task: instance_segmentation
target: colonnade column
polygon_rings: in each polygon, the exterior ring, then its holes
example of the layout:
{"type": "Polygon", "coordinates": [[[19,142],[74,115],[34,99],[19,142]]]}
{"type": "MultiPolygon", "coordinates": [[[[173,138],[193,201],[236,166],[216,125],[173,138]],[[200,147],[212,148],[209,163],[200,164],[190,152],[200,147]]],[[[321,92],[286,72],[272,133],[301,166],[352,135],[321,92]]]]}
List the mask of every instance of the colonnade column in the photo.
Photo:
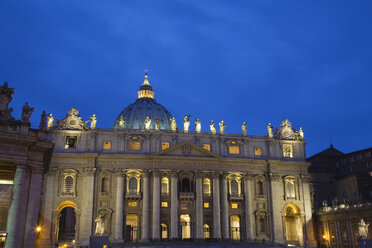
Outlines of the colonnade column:
{"type": "Polygon", "coordinates": [[[149,240],[149,172],[147,171],[143,171],[143,191],[142,210],[142,214],[141,233],[141,241],[146,242],[149,240]]]}
{"type": "Polygon", "coordinates": [[[310,193],[310,187],[309,182],[310,184],[310,178],[307,176],[301,176],[302,185],[303,191],[304,211],[305,217],[304,219],[305,223],[304,224],[304,228],[306,232],[304,236],[304,239],[306,236],[305,245],[308,246],[315,247],[317,243],[315,239],[314,229],[313,225],[312,216],[311,204],[310,193]]]}
{"type": "Polygon", "coordinates": [[[270,234],[271,240],[272,242],[283,243],[283,228],[281,214],[280,198],[281,198],[283,194],[281,185],[280,184],[280,176],[275,174],[269,174],[269,185],[270,195],[268,196],[270,200],[271,225],[270,231],[271,235],[270,234]]]}
{"type": "Polygon", "coordinates": [[[222,235],[223,239],[229,239],[229,228],[228,213],[228,209],[227,190],[227,174],[223,174],[222,176],[221,193],[221,205],[222,221],[221,219],[222,225],[222,235]]]}
{"type": "Polygon", "coordinates": [[[84,242],[88,242],[91,235],[92,235],[93,226],[93,207],[94,185],[94,177],[96,169],[97,168],[84,168],[82,172],[83,176],[84,184],[82,192],[83,192],[81,208],[81,221],[79,237],[80,235],[80,241],[84,242]]]}
{"type": "Polygon", "coordinates": [[[221,228],[220,209],[220,186],[219,181],[220,173],[216,172],[213,172],[213,219],[214,223],[213,224],[213,237],[216,239],[221,239],[221,228]]]}
{"type": "Polygon", "coordinates": [[[196,239],[202,239],[204,238],[203,233],[203,202],[202,181],[203,173],[201,172],[197,172],[196,175],[196,239]]]}
{"type": "Polygon", "coordinates": [[[253,178],[253,175],[249,174],[247,174],[244,176],[244,180],[245,206],[245,215],[246,235],[246,240],[250,240],[253,239],[253,235],[252,216],[253,213],[252,208],[252,201],[251,197],[252,197],[251,191],[252,187],[251,186],[253,178]]]}
{"type": "Polygon", "coordinates": [[[7,224],[7,237],[5,247],[8,248],[17,248],[22,246],[22,242],[23,238],[20,236],[23,232],[20,231],[21,223],[21,219],[24,203],[25,186],[24,184],[26,176],[26,166],[22,165],[17,165],[14,178],[13,191],[13,196],[11,204],[8,215],[7,224]]]}
{"type": "Polygon", "coordinates": [[[177,239],[178,237],[178,217],[179,219],[178,212],[178,199],[177,192],[178,176],[176,171],[172,171],[171,182],[171,218],[170,235],[170,239],[177,239]]]}
{"type": "Polygon", "coordinates": [[[23,247],[35,247],[36,234],[35,230],[37,226],[38,218],[38,214],[40,207],[40,202],[41,194],[40,196],[41,188],[43,168],[41,164],[40,166],[42,168],[32,168],[32,172],[31,176],[29,194],[27,214],[23,247]]]}
{"type": "Polygon", "coordinates": [[[159,188],[160,190],[159,175],[159,171],[153,171],[153,202],[152,206],[153,210],[152,217],[152,239],[155,240],[160,240],[160,193],[159,188]]]}
{"type": "Polygon", "coordinates": [[[117,241],[123,241],[123,226],[124,200],[124,176],[120,170],[119,170],[117,175],[116,173],[116,201],[115,222],[115,228],[114,239],[117,241]]]}

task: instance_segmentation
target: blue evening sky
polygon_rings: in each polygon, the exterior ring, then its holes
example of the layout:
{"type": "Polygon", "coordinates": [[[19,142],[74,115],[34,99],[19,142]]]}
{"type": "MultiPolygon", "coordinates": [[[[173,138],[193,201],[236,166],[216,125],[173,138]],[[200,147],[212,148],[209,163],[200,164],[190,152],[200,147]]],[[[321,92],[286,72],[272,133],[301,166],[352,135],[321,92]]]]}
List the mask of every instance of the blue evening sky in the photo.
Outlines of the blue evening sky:
{"type": "Polygon", "coordinates": [[[246,120],[249,134],[266,135],[266,128],[269,121],[278,128],[283,118],[288,118],[296,129],[303,127],[307,143],[307,156],[312,155],[328,147],[332,141],[334,147],[346,153],[372,146],[372,105],[371,101],[372,77],[372,0],[342,1],[315,0],[231,1],[204,0],[170,1],[151,0],[145,1],[75,1],[66,0],[24,1],[0,0],[0,82],[8,81],[9,85],[15,88],[15,94],[10,105],[14,109],[13,116],[20,120],[22,106],[27,101],[35,110],[31,119],[33,127],[38,127],[42,110],[53,113],[56,119],[62,119],[73,105],[86,121],[94,112],[98,118],[97,127],[110,128],[120,111],[136,99],[139,86],[143,82],[144,70],[148,69],[150,82],[154,88],[156,100],[167,108],[176,118],[180,127],[184,115],[190,113],[193,121],[200,117],[203,130],[207,131],[209,120],[225,121],[228,133],[241,133],[241,123],[246,120]]]}

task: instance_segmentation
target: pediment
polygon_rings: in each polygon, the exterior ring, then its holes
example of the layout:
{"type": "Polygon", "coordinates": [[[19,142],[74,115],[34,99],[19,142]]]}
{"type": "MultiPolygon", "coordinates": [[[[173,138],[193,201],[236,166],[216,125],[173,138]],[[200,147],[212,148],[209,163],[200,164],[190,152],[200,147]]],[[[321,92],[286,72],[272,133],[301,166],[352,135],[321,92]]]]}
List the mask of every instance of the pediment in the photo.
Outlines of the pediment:
{"type": "Polygon", "coordinates": [[[218,155],[214,153],[204,149],[188,141],[186,141],[160,152],[154,153],[153,156],[158,156],[167,157],[165,156],[173,157],[171,156],[178,157],[183,157],[200,158],[204,157],[205,158],[215,158],[219,159],[222,158],[218,155]]]}

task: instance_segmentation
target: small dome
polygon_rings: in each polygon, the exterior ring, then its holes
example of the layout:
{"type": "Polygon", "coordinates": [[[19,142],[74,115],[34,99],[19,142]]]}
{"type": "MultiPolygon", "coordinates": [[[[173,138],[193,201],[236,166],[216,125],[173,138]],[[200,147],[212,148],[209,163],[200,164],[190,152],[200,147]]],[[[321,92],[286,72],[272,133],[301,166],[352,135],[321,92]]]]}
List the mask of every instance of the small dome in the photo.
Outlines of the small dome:
{"type": "Polygon", "coordinates": [[[140,87],[138,94],[138,98],[135,102],[128,106],[119,114],[114,123],[113,128],[120,129],[119,122],[122,116],[125,121],[124,128],[127,129],[145,129],[145,120],[148,116],[151,119],[150,130],[155,130],[155,124],[157,119],[159,122],[159,130],[171,130],[171,126],[170,119],[172,116],[170,112],[163,106],[155,101],[154,97],[154,93],[151,86],[148,81],[148,76],[146,73],[144,83],[140,87]]]}

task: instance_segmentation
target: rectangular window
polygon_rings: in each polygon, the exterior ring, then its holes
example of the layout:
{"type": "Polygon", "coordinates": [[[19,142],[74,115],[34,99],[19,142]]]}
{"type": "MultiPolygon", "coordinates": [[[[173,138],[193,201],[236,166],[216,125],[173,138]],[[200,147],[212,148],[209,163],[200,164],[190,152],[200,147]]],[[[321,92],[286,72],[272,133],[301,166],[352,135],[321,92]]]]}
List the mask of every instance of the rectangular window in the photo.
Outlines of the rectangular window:
{"type": "Polygon", "coordinates": [[[169,143],[167,142],[162,142],[162,150],[165,150],[169,148],[169,143]]]}
{"type": "Polygon", "coordinates": [[[110,150],[111,148],[111,141],[104,141],[103,144],[103,149],[106,150],[110,150]]]}
{"type": "Polygon", "coordinates": [[[229,148],[229,154],[238,154],[241,152],[239,150],[239,146],[234,145],[230,145],[229,148]]]}
{"type": "Polygon", "coordinates": [[[238,207],[238,203],[232,203],[231,206],[232,209],[237,209],[238,207]]]}
{"type": "Polygon", "coordinates": [[[293,152],[292,145],[288,144],[283,144],[283,157],[288,158],[292,158],[293,156],[293,152]]]}
{"type": "Polygon", "coordinates": [[[128,202],[128,206],[131,207],[136,207],[137,206],[137,202],[128,202]]]}
{"type": "Polygon", "coordinates": [[[209,202],[204,202],[204,208],[209,208],[210,206],[209,202]]]}
{"type": "Polygon", "coordinates": [[[77,137],[78,136],[66,136],[65,149],[76,149],[77,137]]]}
{"type": "Polygon", "coordinates": [[[129,142],[129,149],[134,151],[138,151],[141,150],[141,143],[139,142],[129,142]]]}
{"type": "Polygon", "coordinates": [[[210,144],[203,144],[203,149],[210,151],[210,144]]]}
{"type": "Polygon", "coordinates": [[[257,156],[262,156],[262,148],[260,147],[255,147],[254,150],[254,155],[257,156]]]}
{"type": "Polygon", "coordinates": [[[161,202],[161,207],[165,208],[168,207],[168,202],[161,202]]]}

